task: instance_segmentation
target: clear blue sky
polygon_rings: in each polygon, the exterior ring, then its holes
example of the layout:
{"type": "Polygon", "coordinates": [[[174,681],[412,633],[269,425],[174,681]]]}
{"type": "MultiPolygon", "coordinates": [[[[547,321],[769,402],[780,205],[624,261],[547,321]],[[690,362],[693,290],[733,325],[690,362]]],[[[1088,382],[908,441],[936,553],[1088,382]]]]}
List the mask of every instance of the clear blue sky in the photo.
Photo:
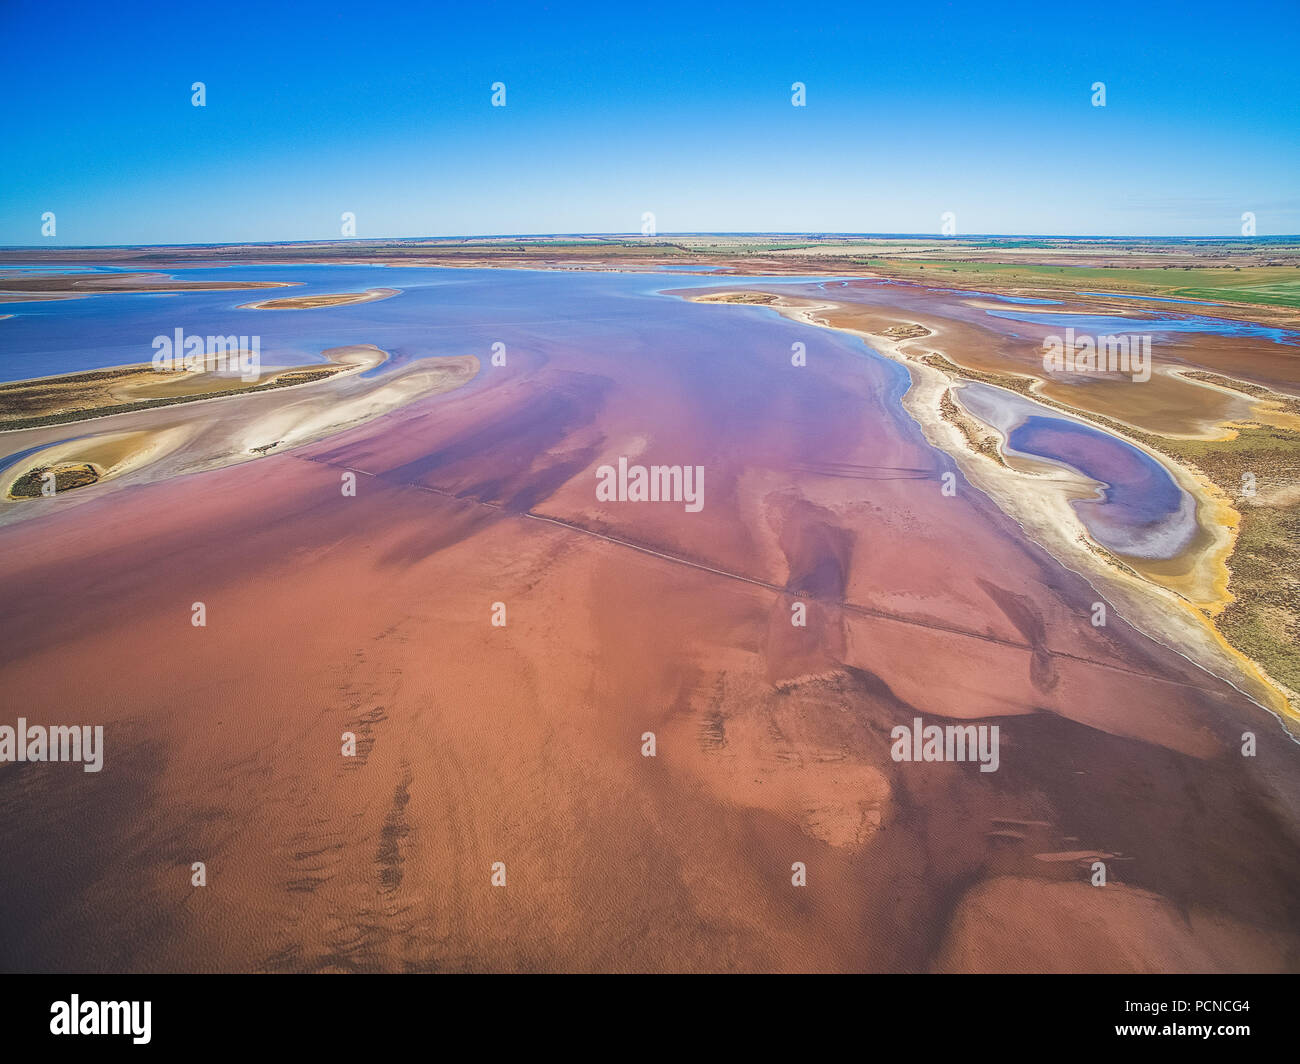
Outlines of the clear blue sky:
{"type": "Polygon", "coordinates": [[[654,211],[659,232],[718,231],[939,232],[942,212],[954,211],[958,233],[1238,235],[1243,211],[1254,211],[1260,235],[1300,234],[1300,2],[1176,3],[743,3],[723,12],[708,3],[439,4],[384,0],[366,4],[72,3],[0,0],[0,244],[93,244],[322,239],[339,237],[341,212],[355,212],[358,237],[639,231],[643,211],[654,211]],[[40,237],[43,211],[57,213],[57,239],[40,237]],[[206,82],[207,107],[190,106],[194,81],[206,82]],[[491,107],[491,84],[505,82],[507,107],[491,107]],[[1107,107],[1090,105],[1094,81],[1106,82],[1107,107]],[[806,108],[789,103],[795,80],[807,85],[806,108]]]}

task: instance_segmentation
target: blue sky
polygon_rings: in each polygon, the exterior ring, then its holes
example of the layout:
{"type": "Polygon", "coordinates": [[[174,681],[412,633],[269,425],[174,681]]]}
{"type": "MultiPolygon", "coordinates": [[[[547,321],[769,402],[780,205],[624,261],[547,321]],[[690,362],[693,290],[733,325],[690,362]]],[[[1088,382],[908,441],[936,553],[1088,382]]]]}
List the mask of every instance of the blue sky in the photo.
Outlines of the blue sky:
{"type": "Polygon", "coordinates": [[[955,214],[957,233],[1238,235],[1243,211],[1254,212],[1261,236],[1300,232],[1300,3],[946,3],[760,4],[476,3],[260,4],[93,4],[0,0],[0,245],[96,244],[335,239],[345,210],[355,214],[357,237],[640,231],[643,212],[653,211],[659,233],[702,231],[939,232],[944,211],[955,214]],[[57,236],[40,236],[44,211],[56,212],[57,236]],[[207,107],[190,105],[194,81],[206,83],[207,107]],[[807,85],[807,107],[790,105],[795,80],[807,85]],[[491,85],[506,83],[506,107],[491,107],[491,85]],[[1106,107],[1090,104],[1095,80],[1106,84],[1106,107]]]}

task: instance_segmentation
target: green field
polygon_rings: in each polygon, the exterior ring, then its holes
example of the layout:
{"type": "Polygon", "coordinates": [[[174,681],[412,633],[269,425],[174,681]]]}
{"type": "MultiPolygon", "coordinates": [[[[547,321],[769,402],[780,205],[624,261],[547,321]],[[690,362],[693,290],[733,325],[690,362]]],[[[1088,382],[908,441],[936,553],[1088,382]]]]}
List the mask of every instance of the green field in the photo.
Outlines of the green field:
{"type": "Polygon", "coordinates": [[[954,273],[966,280],[986,278],[992,283],[1068,287],[1074,291],[1093,290],[1300,308],[1300,268],[1272,266],[1247,267],[1159,268],[1095,267],[957,262],[937,260],[922,262],[898,259],[868,259],[861,264],[886,271],[923,275],[954,273]]]}

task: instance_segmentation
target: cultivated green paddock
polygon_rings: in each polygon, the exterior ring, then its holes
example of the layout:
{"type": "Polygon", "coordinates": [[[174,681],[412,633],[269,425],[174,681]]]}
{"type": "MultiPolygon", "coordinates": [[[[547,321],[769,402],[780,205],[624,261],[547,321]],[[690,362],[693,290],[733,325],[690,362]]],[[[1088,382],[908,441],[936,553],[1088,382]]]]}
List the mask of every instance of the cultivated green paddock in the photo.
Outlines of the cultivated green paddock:
{"type": "Polygon", "coordinates": [[[1103,291],[1291,307],[1300,307],[1300,268],[1268,266],[1234,268],[1168,269],[1133,269],[1118,267],[1096,267],[956,262],[938,260],[923,262],[895,259],[873,259],[862,262],[866,266],[918,276],[954,274],[969,282],[983,279],[1005,285],[1067,287],[1075,291],[1103,291]]]}

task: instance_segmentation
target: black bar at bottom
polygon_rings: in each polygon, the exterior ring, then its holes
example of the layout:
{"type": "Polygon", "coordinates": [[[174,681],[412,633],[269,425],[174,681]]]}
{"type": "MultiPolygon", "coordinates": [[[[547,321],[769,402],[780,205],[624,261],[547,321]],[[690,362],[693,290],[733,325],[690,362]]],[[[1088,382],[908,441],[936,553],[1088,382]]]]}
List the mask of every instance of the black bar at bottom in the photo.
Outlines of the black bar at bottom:
{"type": "Polygon", "coordinates": [[[618,1055],[638,1045],[646,1052],[731,1051],[759,1045],[767,1057],[785,1050],[823,1056],[842,1038],[869,1055],[875,1039],[890,1034],[923,1048],[1051,1050],[1064,1045],[1186,1048],[1200,1044],[1218,1051],[1289,1043],[1298,985],[1295,976],[782,976],[665,978],[645,976],[455,977],[428,975],[312,976],[180,976],[34,975],[0,979],[0,1023],[7,1057],[20,1047],[39,1052],[54,1049],[151,1051],[269,1049],[384,1052],[394,1041],[415,1038],[439,1055],[492,1055],[501,1049],[572,1050],[618,1055]]]}

